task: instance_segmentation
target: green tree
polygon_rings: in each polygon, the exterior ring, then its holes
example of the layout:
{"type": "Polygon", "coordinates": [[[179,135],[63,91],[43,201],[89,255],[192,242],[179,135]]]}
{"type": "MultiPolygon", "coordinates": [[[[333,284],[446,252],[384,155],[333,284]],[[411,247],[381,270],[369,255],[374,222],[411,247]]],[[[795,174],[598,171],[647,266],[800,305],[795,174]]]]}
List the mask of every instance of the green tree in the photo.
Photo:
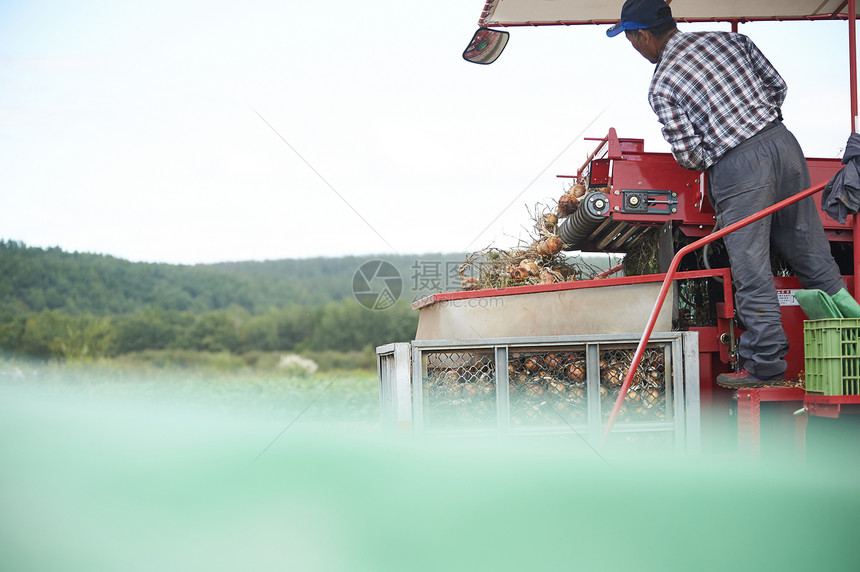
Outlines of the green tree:
{"type": "Polygon", "coordinates": [[[240,343],[239,328],[236,320],[224,310],[220,310],[199,315],[189,330],[185,342],[187,348],[200,351],[217,352],[225,351],[236,353],[239,349],[240,343]]]}
{"type": "Polygon", "coordinates": [[[71,320],[66,325],[66,335],[55,337],[50,344],[52,356],[69,360],[85,360],[105,357],[111,354],[114,335],[114,331],[109,317],[96,317],[89,315],[82,315],[71,320]]]}
{"type": "Polygon", "coordinates": [[[278,350],[289,351],[296,349],[299,344],[312,337],[315,327],[315,312],[309,308],[292,304],[273,313],[277,324],[278,350]]]}
{"type": "Polygon", "coordinates": [[[21,353],[31,356],[46,358],[53,356],[52,345],[56,339],[66,336],[71,322],[70,317],[55,310],[44,310],[37,314],[31,314],[26,319],[19,349],[21,353]]]}
{"type": "Polygon", "coordinates": [[[166,310],[159,308],[150,308],[146,310],[124,315],[116,316],[113,320],[116,333],[115,349],[117,354],[153,349],[158,350],[172,348],[180,349],[183,345],[183,341],[187,336],[187,332],[195,322],[195,316],[188,312],[181,312],[174,310],[166,310]]]}
{"type": "Polygon", "coordinates": [[[266,314],[251,317],[243,324],[241,336],[241,346],[244,351],[254,350],[263,351],[276,351],[282,349],[279,343],[277,318],[274,312],[270,312],[266,314]]]}
{"type": "Polygon", "coordinates": [[[0,349],[12,352],[19,351],[23,335],[25,330],[26,320],[26,316],[11,316],[7,315],[0,317],[0,349]]]}
{"type": "Polygon", "coordinates": [[[313,333],[302,345],[303,349],[323,350],[328,349],[345,351],[354,350],[361,350],[369,346],[373,347],[394,341],[407,341],[413,339],[417,325],[417,312],[412,310],[408,303],[402,301],[387,310],[380,311],[368,310],[352,299],[346,299],[336,303],[330,303],[314,310],[315,323],[313,333]]]}

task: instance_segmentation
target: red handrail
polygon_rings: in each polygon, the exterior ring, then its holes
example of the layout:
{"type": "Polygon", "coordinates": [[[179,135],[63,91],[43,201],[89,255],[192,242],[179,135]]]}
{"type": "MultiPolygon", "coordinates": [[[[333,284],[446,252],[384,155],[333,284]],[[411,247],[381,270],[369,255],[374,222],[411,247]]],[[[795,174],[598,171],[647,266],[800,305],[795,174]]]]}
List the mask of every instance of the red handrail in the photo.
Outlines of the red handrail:
{"type": "Polygon", "coordinates": [[[589,155],[581,167],[577,170],[576,179],[576,183],[582,183],[582,176],[584,172],[588,167],[592,161],[608,143],[609,139],[609,134],[607,136],[599,140],[599,144],[597,148],[589,155]]]}
{"type": "Polygon", "coordinates": [[[857,56],[856,19],[856,4],[855,0],[848,0],[849,36],[849,79],[850,95],[851,117],[851,128],[852,132],[856,132],[858,128],[858,100],[857,89],[858,85],[857,68],[857,56]]]}
{"type": "MultiPolygon", "coordinates": [[[[605,442],[615,422],[630,385],[650,337],[674,276],[681,260],[685,255],[730,233],[765,217],[783,208],[810,196],[823,189],[827,185],[825,181],[762,210],[741,220],[727,226],[680,249],[675,255],[672,260],[661,287],[657,300],[647,323],[643,335],[635,352],[631,363],[602,435],[601,444],[605,442]]],[[[855,220],[855,229],[858,225],[855,220]]]]}

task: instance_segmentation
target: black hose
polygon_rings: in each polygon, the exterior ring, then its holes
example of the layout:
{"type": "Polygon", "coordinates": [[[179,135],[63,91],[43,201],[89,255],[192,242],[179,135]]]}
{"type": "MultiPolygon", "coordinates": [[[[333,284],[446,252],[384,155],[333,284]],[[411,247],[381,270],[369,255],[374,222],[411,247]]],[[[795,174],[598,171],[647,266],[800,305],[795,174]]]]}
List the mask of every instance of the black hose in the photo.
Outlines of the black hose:
{"type": "MultiPolygon", "coordinates": [[[[703,263],[706,269],[710,270],[711,266],[709,260],[710,250],[713,243],[708,243],[703,247],[702,251],[703,263]]],[[[721,284],[723,283],[722,277],[715,276],[711,277],[716,281],[721,284]]],[[[714,226],[712,233],[716,232],[719,228],[719,223],[717,222],[714,226]]]]}

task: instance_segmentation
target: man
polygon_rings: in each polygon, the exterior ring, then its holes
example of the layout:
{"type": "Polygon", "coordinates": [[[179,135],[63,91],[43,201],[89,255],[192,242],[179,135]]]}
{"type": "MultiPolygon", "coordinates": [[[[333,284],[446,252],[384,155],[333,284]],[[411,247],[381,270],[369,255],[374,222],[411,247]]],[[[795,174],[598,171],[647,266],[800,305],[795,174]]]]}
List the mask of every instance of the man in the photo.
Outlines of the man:
{"type": "MultiPolygon", "coordinates": [[[[805,158],[794,136],[782,124],[781,107],[788,89],[783,79],[748,37],[727,32],[683,33],[678,30],[667,3],[662,0],[627,0],[622,8],[620,22],[606,32],[611,38],[623,32],[636,50],[656,67],[649,88],[649,101],[662,126],[662,132],[679,164],[686,169],[707,172],[709,198],[715,209],[719,226],[725,227],[811,186],[805,158]]],[[[845,288],[811,197],[725,236],[735,289],[737,313],[747,330],[740,338],[738,351],[742,366],[738,372],[718,376],[717,383],[726,387],[759,387],[784,382],[788,341],[782,328],[779,304],[770,267],[770,243],[789,261],[805,289],[821,289],[830,296],[845,288]]]]}

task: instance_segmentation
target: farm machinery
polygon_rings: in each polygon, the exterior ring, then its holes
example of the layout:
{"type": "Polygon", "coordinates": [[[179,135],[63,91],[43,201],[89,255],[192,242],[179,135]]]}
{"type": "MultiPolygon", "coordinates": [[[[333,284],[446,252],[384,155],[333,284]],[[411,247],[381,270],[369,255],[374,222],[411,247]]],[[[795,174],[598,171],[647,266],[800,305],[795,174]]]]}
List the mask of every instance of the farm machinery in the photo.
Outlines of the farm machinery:
{"type": "MultiPolygon", "coordinates": [[[[645,152],[643,139],[622,137],[614,128],[594,141],[594,150],[572,178],[584,191],[577,209],[560,223],[558,233],[568,251],[624,253],[626,276],[605,276],[590,280],[436,294],[414,304],[420,312],[417,338],[408,344],[392,344],[378,348],[382,409],[387,425],[416,433],[501,433],[513,436],[575,434],[591,443],[610,441],[640,447],[674,448],[679,451],[722,451],[728,443],[756,456],[776,442],[804,452],[809,418],[856,419],[860,408],[860,319],[809,321],[794,295],[802,288],[790,270],[774,259],[774,282],[779,295],[782,320],[790,345],[786,386],[732,390],[717,386],[716,376],[737,368],[736,344],[744,329],[733,308],[731,273],[718,239],[735,228],[717,229],[707,193],[707,173],[683,170],[670,153],[645,152]],[[628,261],[642,255],[643,245],[652,245],[650,270],[633,273],[628,261]]],[[[622,2],[598,3],[575,0],[487,0],[464,59],[487,65],[501,55],[510,33],[499,29],[519,26],[616,24],[622,2]]],[[[849,31],[851,106],[851,132],[857,131],[855,0],[763,2],[677,0],[671,4],[677,22],[730,22],[735,32],[739,23],[770,20],[848,20],[849,31]]],[[[849,289],[857,299],[855,279],[860,269],[860,228],[853,215],[841,224],[819,209],[831,250],[849,289]]],[[[804,194],[820,204],[821,188],[843,167],[839,158],[807,158],[812,185],[804,194]]]]}

